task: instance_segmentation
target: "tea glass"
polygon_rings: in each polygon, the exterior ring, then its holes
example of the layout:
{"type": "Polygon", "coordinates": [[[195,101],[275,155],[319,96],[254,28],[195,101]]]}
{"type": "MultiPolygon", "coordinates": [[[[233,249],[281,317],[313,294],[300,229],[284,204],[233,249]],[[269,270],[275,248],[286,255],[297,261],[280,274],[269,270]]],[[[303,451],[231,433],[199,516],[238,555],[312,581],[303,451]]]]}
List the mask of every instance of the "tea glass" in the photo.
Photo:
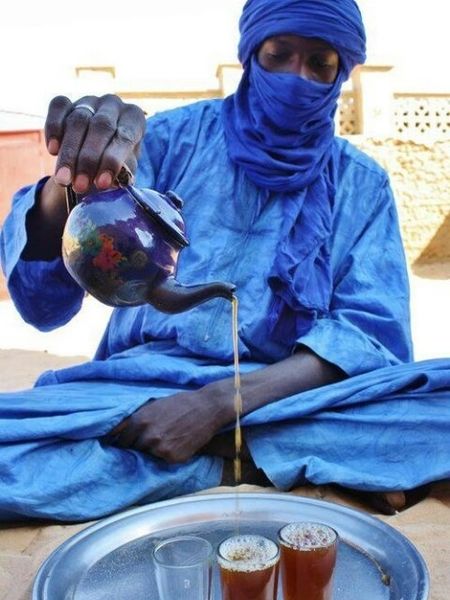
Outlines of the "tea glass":
{"type": "Polygon", "coordinates": [[[289,523],[281,528],[278,535],[281,555],[280,568],[284,600],[332,600],[333,575],[336,561],[338,542],[338,534],[333,528],[321,523],[305,522],[289,523]]]}
{"type": "Polygon", "coordinates": [[[211,578],[213,549],[209,541],[200,537],[189,535],[185,535],[166,539],[157,544],[153,551],[156,581],[160,600],[210,600],[211,594],[211,578]]]}
{"type": "Polygon", "coordinates": [[[279,549],[274,541],[260,535],[241,534],[230,537],[221,542],[218,549],[217,558],[219,566],[222,591],[222,600],[246,600],[250,598],[254,600],[277,600],[278,579],[279,549]]]}

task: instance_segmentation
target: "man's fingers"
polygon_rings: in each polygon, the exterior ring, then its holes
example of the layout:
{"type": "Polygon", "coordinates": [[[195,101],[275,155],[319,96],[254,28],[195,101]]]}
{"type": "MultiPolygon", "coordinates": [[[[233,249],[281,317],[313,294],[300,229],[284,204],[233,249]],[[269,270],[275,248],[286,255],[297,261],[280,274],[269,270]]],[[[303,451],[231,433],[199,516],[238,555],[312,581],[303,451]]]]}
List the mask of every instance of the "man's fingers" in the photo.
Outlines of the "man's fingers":
{"type": "Polygon", "coordinates": [[[94,183],[99,189],[106,189],[114,185],[114,181],[125,163],[132,172],[136,170],[138,148],[145,132],[145,115],[139,107],[125,103],[117,96],[109,94],[101,97],[86,96],[73,103],[64,96],[55,97],[50,104],[45,126],[46,141],[49,152],[57,157],[54,180],[61,185],[72,185],[75,192],[82,194],[87,192],[94,183]]]}
{"type": "Polygon", "coordinates": [[[119,423],[113,430],[112,429],[108,435],[113,437],[116,436],[120,433],[128,426],[129,420],[128,418],[119,423]]]}
{"type": "Polygon", "coordinates": [[[72,102],[66,96],[57,96],[51,100],[44,128],[46,143],[49,153],[55,156],[57,155],[64,135],[66,116],[71,112],[72,106],[72,102]]]}
{"type": "Polygon", "coordinates": [[[117,446],[121,448],[128,448],[135,447],[135,443],[137,438],[139,434],[136,428],[128,426],[119,433],[119,434],[115,436],[114,441],[114,446],[117,446]]]}
{"type": "Polygon", "coordinates": [[[145,115],[137,106],[131,105],[123,105],[123,109],[118,119],[117,126],[113,136],[104,151],[98,169],[98,176],[95,182],[101,188],[108,187],[106,184],[108,180],[105,174],[109,174],[113,177],[117,176],[124,163],[134,173],[137,161],[136,156],[137,150],[145,131],[145,115]]]}
{"type": "MultiPolygon", "coordinates": [[[[73,183],[78,174],[77,167],[78,155],[81,148],[89,126],[90,115],[80,110],[76,110],[69,114],[66,120],[66,130],[63,138],[58,156],[55,172],[55,180],[62,185],[66,185],[73,183]]],[[[89,178],[85,174],[85,188],[88,189],[89,185],[89,178]]],[[[80,193],[85,190],[79,188],[80,193]]]]}
{"type": "Polygon", "coordinates": [[[62,96],[54,98],[50,105],[46,125],[46,133],[47,145],[50,152],[58,155],[55,172],[55,181],[62,185],[72,185],[75,192],[84,194],[95,184],[99,189],[106,189],[112,186],[124,163],[133,173],[136,168],[136,155],[145,130],[145,115],[139,107],[125,103],[116,95],[106,95],[99,98],[91,96],[84,97],[72,104],[69,99],[62,96]]]}
{"type": "MultiPolygon", "coordinates": [[[[80,189],[87,178],[87,182],[90,187],[98,178],[99,172],[99,166],[106,148],[107,148],[116,133],[119,119],[123,104],[119,97],[111,95],[106,95],[98,99],[97,111],[89,118],[89,125],[81,148],[79,152],[76,167],[76,171],[74,181],[74,188],[78,191],[85,191],[80,189]]],[[[116,170],[110,169],[103,178],[101,189],[111,187],[112,181],[116,174],[116,170]]]]}
{"type": "Polygon", "coordinates": [[[70,111],[66,115],[64,123],[64,134],[60,146],[55,172],[55,181],[63,186],[72,183],[75,191],[82,193],[88,190],[90,183],[89,173],[79,173],[77,165],[80,151],[84,143],[85,138],[90,125],[90,121],[96,109],[97,99],[94,97],[88,96],[81,99],[72,105],[70,111]],[[77,175],[81,175],[76,187],[74,184],[77,175]]]}

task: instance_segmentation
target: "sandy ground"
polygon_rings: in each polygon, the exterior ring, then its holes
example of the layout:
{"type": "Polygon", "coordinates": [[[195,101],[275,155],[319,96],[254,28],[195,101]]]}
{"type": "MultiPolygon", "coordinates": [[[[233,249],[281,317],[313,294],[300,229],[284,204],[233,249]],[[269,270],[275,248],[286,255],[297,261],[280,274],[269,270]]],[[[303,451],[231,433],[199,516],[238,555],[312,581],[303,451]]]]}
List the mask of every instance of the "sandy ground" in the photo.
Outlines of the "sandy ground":
{"type": "MultiPolygon", "coordinates": [[[[83,361],[92,355],[111,311],[91,298],[87,298],[81,312],[66,326],[54,332],[42,333],[22,322],[10,301],[0,301],[0,391],[23,389],[31,386],[36,377],[45,369],[61,367],[83,361]]],[[[427,499],[403,512],[391,517],[376,515],[407,536],[422,554],[430,571],[431,587],[430,600],[450,600],[450,482],[441,482],[434,485],[431,493],[427,499]]],[[[86,527],[88,524],[74,525],[26,525],[11,527],[0,525],[0,600],[29,600],[35,575],[39,567],[52,551],[68,538],[86,527]]],[[[414,274],[411,278],[412,300],[412,326],[417,360],[446,356],[450,356],[450,276],[450,264],[443,269],[427,270],[427,279],[414,274]]],[[[298,488],[289,494],[314,497],[355,507],[367,511],[367,507],[359,504],[354,498],[325,486],[320,488],[298,488]]],[[[274,490],[241,485],[243,490],[265,492],[274,490]]],[[[217,488],[209,491],[231,492],[231,488],[217,488]]]]}

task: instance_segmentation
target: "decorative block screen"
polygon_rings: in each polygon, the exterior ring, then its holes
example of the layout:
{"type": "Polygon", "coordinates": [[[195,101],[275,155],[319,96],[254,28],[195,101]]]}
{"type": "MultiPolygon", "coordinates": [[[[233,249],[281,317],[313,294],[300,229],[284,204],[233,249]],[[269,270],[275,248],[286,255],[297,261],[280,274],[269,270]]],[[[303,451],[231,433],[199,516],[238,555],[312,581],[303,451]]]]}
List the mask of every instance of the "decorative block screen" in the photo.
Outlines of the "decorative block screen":
{"type": "Polygon", "coordinates": [[[416,137],[421,135],[430,134],[437,138],[441,139],[450,137],[450,95],[431,94],[429,95],[407,94],[400,94],[398,93],[394,95],[394,106],[395,128],[396,132],[402,136],[416,137]]]}

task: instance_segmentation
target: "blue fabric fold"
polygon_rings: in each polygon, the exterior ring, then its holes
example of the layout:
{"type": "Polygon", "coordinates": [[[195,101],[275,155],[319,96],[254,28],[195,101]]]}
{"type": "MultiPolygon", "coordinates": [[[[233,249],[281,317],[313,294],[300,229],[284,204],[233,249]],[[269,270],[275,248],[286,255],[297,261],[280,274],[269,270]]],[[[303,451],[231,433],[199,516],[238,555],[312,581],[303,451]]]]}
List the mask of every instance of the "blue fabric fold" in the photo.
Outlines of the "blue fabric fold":
{"type": "Polygon", "coordinates": [[[328,312],[331,290],[329,239],[335,191],[331,163],[334,135],[334,117],[342,85],[356,64],[365,60],[365,34],[360,12],[353,0],[270,0],[249,0],[244,7],[240,23],[239,57],[244,67],[244,74],[235,94],[225,99],[223,107],[224,130],[230,159],[242,168],[252,182],[263,189],[296,194],[285,201],[286,223],[269,278],[269,283],[275,295],[270,315],[270,329],[275,340],[287,339],[291,342],[312,328],[316,318],[328,312]],[[268,37],[283,33],[324,39],[338,51],[340,62],[339,74],[333,84],[308,81],[295,74],[268,72],[259,65],[256,55],[257,48],[268,37]]]}
{"type": "Polygon", "coordinates": [[[337,483],[350,488],[371,491],[407,490],[429,482],[450,478],[450,358],[425,361],[383,369],[352,378],[335,385],[309,391],[265,407],[244,418],[245,438],[256,463],[277,487],[286,490],[305,483],[324,484],[337,483]]]}
{"type": "MultiPolygon", "coordinates": [[[[413,408],[415,395],[430,394],[430,401],[433,394],[440,398],[443,412],[450,414],[450,358],[441,358],[388,367],[346,379],[338,383],[304,392],[265,406],[244,417],[242,421],[242,425],[260,425],[269,422],[286,422],[286,420],[309,417],[325,410],[355,409],[360,406],[372,403],[383,403],[379,416],[385,415],[393,418],[394,414],[389,411],[389,399],[404,397],[406,403],[403,407],[407,408],[407,398],[411,399],[411,408],[413,408]]],[[[414,413],[417,429],[420,429],[420,418],[414,413]]],[[[400,418],[398,426],[401,431],[402,426],[400,418]]],[[[450,435],[448,441],[450,451],[450,435]]]]}
{"type": "Polygon", "coordinates": [[[311,328],[316,318],[328,312],[331,293],[329,246],[334,195],[332,152],[334,135],[334,113],[340,85],[327,85],[304,80],[295,75],[267,73],[253,57],[249,72],[245,74],[235,95],[225,99],[223,111],[228,149],[231,159],[242,167],[250,179],[262,187],[284,192],[283,205],[285,216],[279,244],[268,280],[275,297],[270,316],[270,328],[275,340],[288,340],[292,342],[311,328]],[[296,102],[295,98],[302,98],[302,103],[296,102]]]}
{"type": "Polygon", "coordinates": [[[301,191],[322,176],[331,155],[334,136],[334,118],[343,78],[341,73],[333,85],[306,80],[294,74],[268,72],[259,65],[257,58],[253,56],[235,93],[224,100],[223,113],[228,151],[232,161],[241,166],[249,178],[261,188],[282,192],[301,191]]]}
{"type": "MultiPolygon", "coordinates": [[[[84,368],[65,371],[64,383],[42,385],[26,392],[3,393],[0,397],[0,518],[34,517],[77,520],[97,518],[137,503],[155,501],[217,485],[220,480],[222,460],[200,455],[183,464],[173,465],[137,451],[114,447],[104,435],[151,397],[162,403],[165,396],[194,384],[178,385],[177,373],[161,370],[165,383],[158,376],[158,361],[149,361],[152,366],[146,382],[104,381],[84,381],[84,368]]],[[[450,477],[450,359],[437,359],[381,369],[326,387],[301,393],[266,406],[243,417],[244,435],[256,463],[281,490],[309,481],[318,484],[337,483],[365,490],[406,489],[427,482],[450,477]]],[[[203,367],[219,376],[220,366],[204,360],[203,367]]],[[[190,357],[185,357],[185,372],[189,373],[190,357]]]]}
{"type": "Polygon", "coordinates": [[[269,317],[269,326],[275,340],[287,340],[292,343],[308,332],[313,326],[316,320],[329,312],[332,290],[332,277],[330,265],[330,251],[329,244],[331,229],[331,207],[329,202],[320,204],[316,199],[321,196],[321,188],[325,183],[321,178],[309,187],[300,212],[296,208],[295,198],[285,204],[286,218],[286,228],[281,238],[273,265],[268,277],[268,282],[275,295],[269,317]],[[288,229],[288,224],[292,222],[296,223],[288,229]]]}
{"type": "Polygon", "coordinates": [[[105,436],[116,425],[147,401],[149,397],[178,391],[178,387],[98,381],[74,381],[66,384],[48,385],[18,392],[0,394],[0,521],[28,518],[49,518],[58,520],[83,521],[102,517],[136,504],[158,501],[219,484],[222,470],[222,459],[206,456],[198,456],[183,464],[170,465],[157,458],[138,451],[115,447],[105,436]]]}

